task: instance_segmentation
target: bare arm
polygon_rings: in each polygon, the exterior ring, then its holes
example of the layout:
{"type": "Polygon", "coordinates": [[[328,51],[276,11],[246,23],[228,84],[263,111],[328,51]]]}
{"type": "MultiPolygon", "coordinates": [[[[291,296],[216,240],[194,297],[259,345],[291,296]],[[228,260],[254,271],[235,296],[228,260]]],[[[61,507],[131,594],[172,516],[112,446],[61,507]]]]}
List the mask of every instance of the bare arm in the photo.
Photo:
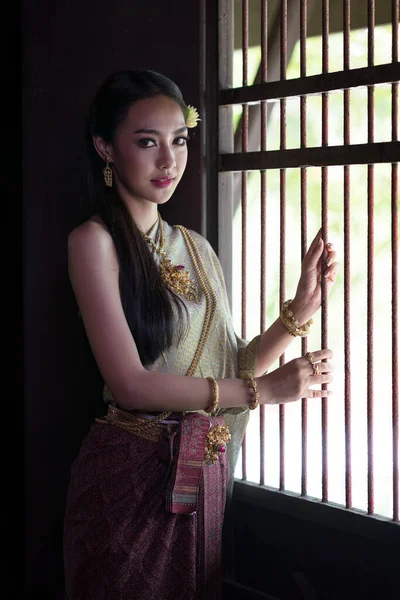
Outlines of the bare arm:
{"type": "MultiPolygon", "coordinates": [[[[76,229],[69,235],[68,246],[69,272],[71,282],[92,351],[103,378],[120,407],[127,409],[135,409],[151,411],[164,411],[204,410],[210,403],[210,384],[206,379],[147,371],[142,365],[137,348],[124,314],[119,291],[119,269],[114,245],[111,237],[100,224],[88,221],[76,229]]],[[[282,381],[276,374],[272,377],[268,375],[258,379],[261,403],[287,402],[306,396],[306,390],[311,384],[329,382],[331,378],[327,372],[318,378],[311,378],[312,370],[305,358],[287,364],[282,381]]],[[[219,404],[221,408],[243,406],[249,401],[249,388],[241,379],[218,380],[220,395],[219,404]]]]}

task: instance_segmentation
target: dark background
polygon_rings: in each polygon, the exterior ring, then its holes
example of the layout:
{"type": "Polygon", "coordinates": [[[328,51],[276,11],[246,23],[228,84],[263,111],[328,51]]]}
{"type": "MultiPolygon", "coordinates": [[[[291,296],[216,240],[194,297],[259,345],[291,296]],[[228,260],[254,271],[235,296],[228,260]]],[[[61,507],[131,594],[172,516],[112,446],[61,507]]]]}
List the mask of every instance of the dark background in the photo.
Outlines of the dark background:
{"type": "MultiPolygon", "coordinates": [[[[139,2],[123,0],[113,3],[100,0],[40,0],[23,2],[22,21],[23,238],[24,356],[25,476],[25,592],[41,598],[55,598],[63,583],[61,547],[64,501],[70,466],[96,412],[101,410],[101,381],[88,348],[67,274],[67,235],[81,218],[83,142],[83,130],[89,104],[100,82],[112,71],[142,67],[155,69],[175,80],[181,88],[186,102],[200,107],[200,2],[184,0],[139,2]]],[[[162,211],[164,218],[202,232],[202,196],[200,135],[190,141],[190,155],[186,172],[174,197],[162,211]]]]}

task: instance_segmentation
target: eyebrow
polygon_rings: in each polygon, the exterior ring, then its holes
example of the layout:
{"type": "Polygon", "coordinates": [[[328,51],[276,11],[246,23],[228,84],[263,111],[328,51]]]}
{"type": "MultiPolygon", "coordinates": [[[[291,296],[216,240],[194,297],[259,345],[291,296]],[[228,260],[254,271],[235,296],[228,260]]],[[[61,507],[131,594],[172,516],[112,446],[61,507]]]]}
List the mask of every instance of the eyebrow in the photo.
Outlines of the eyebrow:
{"type": "MultiPolygon", "coordinates": [[[[134,132],[135,134],[138,133],[145,133],[150,134],[157,135],[161,136],[162,135],[160,131],[152,129],[147,129],[143,128],[145,129],[139,129],[134,132]]],[[[185,126],[174,131],[173,134],[176,135],[180,133],[182,133],[187,130],[187,127],[185,126]]]]}

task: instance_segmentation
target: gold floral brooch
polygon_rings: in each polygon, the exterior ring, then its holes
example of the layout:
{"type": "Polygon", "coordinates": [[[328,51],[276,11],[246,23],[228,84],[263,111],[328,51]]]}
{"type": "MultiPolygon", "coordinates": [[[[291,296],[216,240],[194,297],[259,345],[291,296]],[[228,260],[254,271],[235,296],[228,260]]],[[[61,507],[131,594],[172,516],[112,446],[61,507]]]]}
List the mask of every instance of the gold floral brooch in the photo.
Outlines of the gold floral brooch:
{"type": "Polygon", "coordinates": [[[226,425],[217,425],[211,430],[210,430],[206,437],[205,444],[205,454],[204,459],[207,464],[212,464],[216,461],[220,454],[226,452],[226,443],[230,441],[231,437],[228,426],[226,425]]]}

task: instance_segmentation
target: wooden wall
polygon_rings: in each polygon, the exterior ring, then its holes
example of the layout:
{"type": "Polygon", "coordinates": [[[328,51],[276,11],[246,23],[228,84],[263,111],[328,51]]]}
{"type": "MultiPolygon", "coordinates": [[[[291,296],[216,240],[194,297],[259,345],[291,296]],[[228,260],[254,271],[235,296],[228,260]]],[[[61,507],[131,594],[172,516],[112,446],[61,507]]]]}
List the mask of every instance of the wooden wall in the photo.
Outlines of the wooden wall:
{"type": "MultiPolygon", "coordinates": [[[[140,67],[153,68],[174,79],[182,89],[186,102],[200,106],[200,2],[180,0],[170,3],[154,0],[147,2],[88,0],[44,0],[37,2],[24,0],[22,13],[23,115],[24,338],[25,494],[25,597],[56,598],[63,585],[62,552],[62,526],[65,494],[70,465],[94,416],[101,408],[101,382],[85,340],[67,275],[67,235],[79,220],[82,185],[83,128],[88,105],[99,83],[112,71],[140,67]]],[[[163,212],[164,217],[202,232],[202,204],[200,135],[191,141],[189,163],[184,177],[175,195],[163,212]]]]}

